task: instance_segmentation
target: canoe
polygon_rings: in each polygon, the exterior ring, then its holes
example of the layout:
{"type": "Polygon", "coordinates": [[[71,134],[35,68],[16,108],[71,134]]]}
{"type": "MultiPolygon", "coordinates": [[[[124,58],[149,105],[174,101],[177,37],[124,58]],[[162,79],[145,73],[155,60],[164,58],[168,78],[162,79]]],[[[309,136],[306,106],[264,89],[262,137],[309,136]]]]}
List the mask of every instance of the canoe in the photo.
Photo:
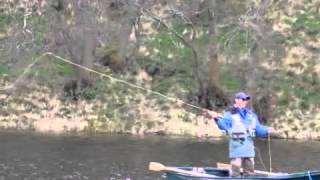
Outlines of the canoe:
{"type": "Polygon", "coordinates": [[[256,175],[252,176],[240,177],[229,177],[229,170],[224,168],[219,167],[219,163],[217,163],[217,168],[211,167],[174,167],[166,166],[160,163],[156,162],[149,162],[149,170],[159,172],[165,172],[165,176],[167,180],[320,180],[320,171],[310,171],[290,173],[278,173],[262,171],[255,171],[256,175]]]}
{"type": "Polygon", "coordinates": [[[170,168],[168,171],[165,171],[165,176],[167,180],[320,180],[320,171],[310,171],[291,173],[274,173],[271,175],[265,176],[267,175],[261,175],[246,177],[229,177],[229,171],[225,169],[221,169],[210,167],[201,167],[203,168],[195,167],[170,167],[175,170],[170,172],[170,168]],[[195,174],[191,173],[188,172],[195,172],[195,174]],[[186,172],[188,173],[183,173],[186,172]]]}

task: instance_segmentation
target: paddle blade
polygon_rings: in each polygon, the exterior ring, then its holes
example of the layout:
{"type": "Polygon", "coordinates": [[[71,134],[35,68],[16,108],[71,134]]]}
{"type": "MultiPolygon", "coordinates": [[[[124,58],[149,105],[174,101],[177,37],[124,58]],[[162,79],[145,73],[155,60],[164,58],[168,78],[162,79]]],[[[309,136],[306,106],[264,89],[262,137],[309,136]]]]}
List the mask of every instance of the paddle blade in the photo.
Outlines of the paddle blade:
{"type": "Polygon", "coordinates": [[[149,165],[149,170],[152,171],[164,171],[166,169],[165,166],[160,163],[156,162],[150,162],[149,165]]]}
{"type": "Polygon", "coordinates": [[[231,165],[229,164],[218,162],[217,163],[217,168],[222,169],[230,169],[231,167],[231,165]]]}

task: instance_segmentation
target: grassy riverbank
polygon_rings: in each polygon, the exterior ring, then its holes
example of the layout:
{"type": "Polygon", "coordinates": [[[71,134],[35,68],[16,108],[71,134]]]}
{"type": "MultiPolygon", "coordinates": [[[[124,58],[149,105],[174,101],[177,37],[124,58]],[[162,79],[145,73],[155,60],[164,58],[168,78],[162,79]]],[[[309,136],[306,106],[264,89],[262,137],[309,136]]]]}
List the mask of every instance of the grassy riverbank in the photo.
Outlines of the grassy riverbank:
{"type": "MultiPolygon", "coordinates": [[[[107,79],[102,78],[96,80],[96,85],[84,91],[80,100],[75,101],[55,92],[44,84],[40,85],[35,81],[26,86],[19,88],[9,96],[2,95],[1,106],[0,126],[5,129],[30,130],[47,133],[123,133],[136,134],[183,135],[203,137],[219,137],[223,135],[212,121],[203,117],[198,110],[170,100],[156,94],[146,92],[115,81],[111,81],[107,79]]],[[[297,88],[309,83],[304,78],[298,79],[290,74],[283,80],[275,81],[271,87],[275,88],[274,92],[284,92],[274,94],[272,107],[273,113],[267,124],[273,126],[281,133],[281,137],[286,138],[309,139],[319,139],[320,126],[317,100],[316,88],[302,89],[297,88]]],[[[129,81],[133,79],[135,84],[151,88],[153,82],[142,78],[140,73],[140,76],[131,77],[127,76],[119,76],[119,78],[129,81]]],[[[183,89],[183,84],[175,83],[176,88],[181,90],[177,92],[171,90],[172,94],[167,94],[172,97],[178,97],[179,92],[183,89]]],[[[227,87],[230,83],[233,88],[239,84],[236,79],[228,78],[225,83],[227,87]]],[[[165,83],[168,79],[163,79],[155,83],[165,83]]],[[[267,80],[261,84],[269,84],[267,80]]],[[[233,92],[229,92],[231,98],[233,92]]],[[[282,72],[280,77],[284,77],[282,72]]]]}

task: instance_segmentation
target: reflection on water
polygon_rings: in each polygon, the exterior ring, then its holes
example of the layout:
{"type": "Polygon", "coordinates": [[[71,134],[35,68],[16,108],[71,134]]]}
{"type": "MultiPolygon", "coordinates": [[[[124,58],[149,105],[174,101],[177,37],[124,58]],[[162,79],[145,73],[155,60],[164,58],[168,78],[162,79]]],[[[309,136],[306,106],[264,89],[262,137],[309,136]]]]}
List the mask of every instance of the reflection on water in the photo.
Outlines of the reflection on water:
{"type": "MultiPolygon", "coordinates": [[[[217,161],[228,162],[227,141],[223,140],[218,140],[200,141],[199,139],[152,136],[139,137],[122,135],[103,135],[90,137],[86,136],[47,136],[34,134],[8,133],[2,132],[0,136],[0,180],[16,180],[20,179],[29,180],[126,180],[161,179],[161,174],[147,171],[147,166],[150,161],[157,161],[169,166],[213,166],[217,161]]],[[[290,172],[294,171],[311,170],[320,169],[319,161],[320,157],[319,149],[320,143],[311,141],[303,142],[280,140],[273,140],[271,144],[272,154],[272,166],[274,171],[290,172]]],[[[256,143],[262,158],[262,162],[269,168],[268,144],[266,140],[259,140],[256,143]]],[[[257,157],[256,162],[257,169],[265,170],[263,164],[257,157]]]]}

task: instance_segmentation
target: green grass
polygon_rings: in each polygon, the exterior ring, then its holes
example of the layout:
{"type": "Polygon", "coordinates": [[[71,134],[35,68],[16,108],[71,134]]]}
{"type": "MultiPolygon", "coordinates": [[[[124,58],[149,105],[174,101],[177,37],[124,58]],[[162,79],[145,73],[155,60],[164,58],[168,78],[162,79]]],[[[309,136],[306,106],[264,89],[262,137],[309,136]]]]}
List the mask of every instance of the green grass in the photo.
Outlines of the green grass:
{"type": "Polygon", "coordinates": [[[8,14],[0,13],[0,29],[1,29],[9,25],[12,21],[12,16],[6,15],[8,14]]]}
{"type": "Polygon", "coordinates": [[[68,76],[72,75],[73,71],[73,70],[72,66],[63,62],[59,61],[54,64],[55,68],[55,69],[59,75],[64,76],[68,76]]]}
{"type": "Polygon", "coordinates": [[[298,75],[286,70],[281,70],[283,71],[269,72],[273,74],[273,79],[272,83],[265,81],[266,87],[272,92],[282,94],[278,99],[277,104],[280,109],[297,108],[301,110],[307,110],[311,107],[316,106],[320,102],[320,98],[319,94],[318,89],[320,89],[320,84],[311,84],[314,83],[310,79],[309,74],[305,73],[298,75]]]}
{"type": "Polygon", "coordinates": [[[224,49],[227,50],[242,52],[246,52],[247,50],[248,42],[247,42],[250,37],[248,37],[247,32],[234,29],[237,27],[226,27],[228,28],[223,28],[218,31],[218,40],[219,44],[221,44],[224,49]]]}
{"type": "Polygon", "coordinates": [[[0,66],[0,76],[8,75],[10,72],[8,68],[4,66],[0,66]]]}
{"type": "Polygon", "coordinates": [[[226,74],[222,76],[222,83],[226,88],[227,89],[231,92],[235,92],[235,91],[239,90],[241,85],[240,80],[238,77],[231,76],[227,74],[226,74]]]}
{"type": "Polygon", "coordinates": [[[319,15],[305,14],[299,14],[296,20],[292,22],[292,25],[295,30],[301,29],[305,29],[307,33],[312,34],[316,34],[320,32],[320,23],[319,19],[320,17],[319,15]]]}
{"type": "Polygon", "coordinates": [[[320,31],[320,20],[319,22],[320,15],[315,13],[308,13],[302,12],[304,13],[299,13],[292,17],[286,19],[285,22],[286,23],[292,26],[293,31],[298,31],[302,30],[306,32],[307,34],[312,36],[317,35],[319,35],[320,31]]]}

